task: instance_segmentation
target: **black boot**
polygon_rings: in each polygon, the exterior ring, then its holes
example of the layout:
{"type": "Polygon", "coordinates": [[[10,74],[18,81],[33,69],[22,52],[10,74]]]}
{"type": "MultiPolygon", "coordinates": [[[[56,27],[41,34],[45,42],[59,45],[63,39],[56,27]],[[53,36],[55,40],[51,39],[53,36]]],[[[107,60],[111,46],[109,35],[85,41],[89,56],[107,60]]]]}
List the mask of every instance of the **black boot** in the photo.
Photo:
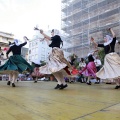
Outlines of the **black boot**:
{"type": "Polygon", "coordinates": [[[12,87],[16,87],[14,83],[12,83],[12,87]]]}
{"type": "Polygon", "coordinates": [[[7,85],[10,85],[11,82],[9,81],[8,80],[7,85]]]}
{"type": "Polygon", "coordinates": [[[100,82],[95,82],[95,84],[100,84],[100,82]]]}
{"type": "Polygon", "coordinates": [[[60,90],[65,88],[69,86],[67,84],[65,85],[61,85],[60,89],[59,87],[60,90]]]}
{"type": "Polygon", "coordinates": [[[61,87],[61,85],[57,84],[57,86],[53,89],[57,89],[61,87]]]}
{"type": "Polygon", "coordinates": [[[119,89],[120,87],[120,86],[116,86],[115,89],[119,89]]]}
{"type": "Polygon", "coordinates": [[[90,83],[87,82],[88,85],[91,85],[91,81],[88,82],[90,83]]]}

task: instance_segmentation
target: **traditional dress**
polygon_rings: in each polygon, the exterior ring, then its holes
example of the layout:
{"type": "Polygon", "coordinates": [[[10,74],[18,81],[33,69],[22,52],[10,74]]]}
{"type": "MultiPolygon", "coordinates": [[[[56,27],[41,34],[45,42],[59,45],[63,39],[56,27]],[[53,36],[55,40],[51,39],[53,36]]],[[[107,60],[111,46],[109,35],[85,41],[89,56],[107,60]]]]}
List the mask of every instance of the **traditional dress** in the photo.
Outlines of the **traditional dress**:
{"type": "MultiPolygon", "coordinates": [[[[3,74],[14,74],[15,72],[16,76],[17,78],[18,73],[21,73],[26,70],[30,72],[34,71],[33,70],[32,66],[24,59],[22,58],[21,53],[21,49],[25,44],[26,46],[27,42],[25,42],[22,44],[18,44],[18,40],[14,40],[15,45],[14,43],[9,49],[6,54],[8,55],[11,51],[13,54],[13,55],[9,57],[9,58],[4,65],[0,66],[0,73],[3,74]]],[[[13,84],[15,82],[14,80],[13,84]]],[[[11,77],[10,79],[12,79],[11,77]]],[[[9,83],[10,85],[10,82],[9,83]]],[[[13,86],[14,88],[14,85],[13,86]]]]}
{"type": "Polygon", "coordinates": [[[103,47],[106,55],[104,59],[104,66],[99,70],[101,71],[97,72],[97,75],[96,73],[97,77],[98,77],[102,79],[110,79],[119,78],[120,76],[120,58],[118,54],[116,53],[115,53],[114,49],[116,41],[116,37],[114,38],[113,39],[109,44],[98,44],[98,47],[103,47]]]}
{"type": "MultiPolygon", "coordinates": [[[[95,59],[94,61],[97,69],[97,73],[100,69],[102,64],[100,59],[96,58],[95,59]]],[[[100,84],[100,78],[97,77],[95,84],[100,84]]]]}
{"type": "MultiPolygon", "coordinates": [[[[106,35],[106,37],[108,40],[108,42],[103,44],[98,44],[98,47],[103,47],[106,55],[104,59],[104,66],[96,73],[97,77],[101,78],[102,79],[109,79],[107,80],[112,79],[116,79],[120,78],[120,58],[118,54],[117,53],[116,54],[114,50],[116,41],[116,37],[112,38],[110,36],[106,35]]],[[[119,82],[118,85],[119,86],[120,86],[119,82]]]]}
{"type": "Polygon", "coordinates": [[[92,61],[90,62],[86,65],[87,66],[83,68],[80,72],[80,74],[82,74],[88,77],[88,76],[95,77],[96,77],[96,73],[97,71],[95,63],[92,61]]]}
{"type": "Polygon", "coordinates": [[[73,75],[78,75],[79,72],[78,69],[77,69],[74,67],[73,66],[71,73],[73,75]]]}
{"type": "Polygon", "coordinates": [[[78,73],[85,75],[84,76],[88,77],[87,84],[90,85],[91,85],[90,78],[92,77],[96,78],[96,73],[97,71],[96,66],[94,62],[94,59],[92,55],[89,55],[88,58],[88,62],[89,60],[88,64],[78,73]]]}
{"type": "Polygon", "coordinates": [[[40,78],[44,77],[44,74],[42,74],[39,72],[40,62],[34,60],[32,61],[34,68],[34,69],[31,75],[35,81],[34,80],[35,84],[38,80],[38,78],[40,78]]]}
{"type": "Polygon", "coordinates": [[[0,54],[0,64],[1,66],[1,62],[3,59],[4,54],[3,53],[1,49],[0,54]]]}
{"type": "Polygon", "coordinates": [[[50,54],[49,55],[47,64],[44,66],[40,67],[40,73],[45,74],[53,74],[57,80],[58,81],[58,85],[54,88],[57,89],[59,88],[62,89],[64,88],[67,87],[67,84],[65,83],[64,76],[66,76],[71,73],[70,72],[68,69],[69,68],[71,68],[71,66],[69,62],[64,58],[64,54],[62,49],[60,47],[60,43],[61,45],[62,41],[59,35],[58,36],[58,32],[57,34],[55,28],[54,30],[54,35],[55,36],[51,37],[51,41],[52,41],[50,45],[49,43],[49,47],[52,47],[52,50],[50,54]]]}
{"type": "MultiPolygon", "coordinates": [[[[81,60],[79,64],[80,70],[83,70],[86,66],[86,62],[85,64],[84,58],[81,58],[81,60]]],[[[86,82],[86,78],[82,73],[79,77],[79,82],[84,83],[86,82]]]]}

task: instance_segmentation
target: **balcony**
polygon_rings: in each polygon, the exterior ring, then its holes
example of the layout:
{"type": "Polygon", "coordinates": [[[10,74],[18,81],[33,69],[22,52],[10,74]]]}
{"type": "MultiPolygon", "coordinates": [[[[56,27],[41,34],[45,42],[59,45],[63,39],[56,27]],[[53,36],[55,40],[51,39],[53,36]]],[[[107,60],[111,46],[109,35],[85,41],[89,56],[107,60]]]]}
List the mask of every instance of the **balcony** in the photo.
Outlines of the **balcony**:
{"type": "Polygon", "coordinates": [[[11,42],[13,42],[13,34],[11,34],[3,32],[0,31],[0,46],[3,46],[8,47],[9,40],[11,42]]]}

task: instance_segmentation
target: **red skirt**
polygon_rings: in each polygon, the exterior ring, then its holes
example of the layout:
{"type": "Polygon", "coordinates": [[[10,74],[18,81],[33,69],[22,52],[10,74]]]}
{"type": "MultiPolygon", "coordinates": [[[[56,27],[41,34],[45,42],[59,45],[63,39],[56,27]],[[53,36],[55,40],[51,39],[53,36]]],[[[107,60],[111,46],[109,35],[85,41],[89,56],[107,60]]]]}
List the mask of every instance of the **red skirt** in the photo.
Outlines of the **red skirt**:
{"type": "Polygon", "coordinates": [[[35,77],[41,77],[45,75],[43,73],[42,75],[39,71],[39,67],[35,67],[33,73],[32,71],[32,76],[35,77]]]}
{"type": "Polygon", "coordinates": [[[79,71],[77,69],[73,69],[71,73],[74,75],[77,75],[79,71]]]}

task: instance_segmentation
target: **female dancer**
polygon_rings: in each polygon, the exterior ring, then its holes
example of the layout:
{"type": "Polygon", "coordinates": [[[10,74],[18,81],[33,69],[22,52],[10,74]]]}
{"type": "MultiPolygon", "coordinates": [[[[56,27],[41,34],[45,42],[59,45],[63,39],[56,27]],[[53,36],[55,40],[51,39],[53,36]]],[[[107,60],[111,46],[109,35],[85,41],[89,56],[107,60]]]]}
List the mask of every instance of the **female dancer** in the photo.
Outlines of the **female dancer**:
{"type": "Polygon", "coordinates": [[[35,30],[39,30],[41,34],[47,39],[44,40],[46,40],[48,45],[50,46],[48,47],[52,47],[52,51],[49,56],[49,59],[47,64],[41,67],[40,68],[40,73],[45,74],[53,74],[57,80],[58,82],[57,87],[56,85],[55,89],[63,89],[67,87],[67,85],[64,79],[64,74],[65,76],[69,74],[70,76],[70,73],[68,69],[68,67],[71,68],[71,66],[69,62],[64,58],[64,54],[62,50],[61,48],[60,50],[60,46],[61,42],[63,45],[63,41],[62,41],[60,36],[59,35],[59,31],[55,29],[54,29],[51,31],[52,37],[50,37],[43,32],[43,30],[40,30],[37,28],[35,28],[35,30]],[[52,41],[50,44],[49,41],[52,41]]]}
{"type": "MultiPolygon", "coordinates": [[[[85,58],[81,58],[79,65],[80,69],[81,70],[82,70],[86,67],[86,63],[84,59],[85,58]]],[[[82,73],[80,76],[80,82],[82,83],[86,83],[86,78],[82,73]]]]}
{"type": "Polygon", "coordinates": [[[1,64],[2,59],[3,61],[3,57],[4,55],[2,50],[0,46],[0,66],[1,64]]]}
{"type": "Polygon", "coordinates": [[[93,56],[90,54],[88,57],[88,64],[78,73],[85,75],[87,78],[88,76],[87,84],[90,85],[91,85],[90,79],[93,77],[96,78],[96,71],[97,73],[96,65],[95,65],[93,56]]]}
{"type": "Polygon", "coordinates": [[[33,61],[35,62],[32,61],[33,66],[34,64],[34,69],[31,75],[33,77],[34,81],[34,83],[37,83],[38,79],[39,78],[46,77],[44,75],[39,72],[40,62],[33,61]]]}
{"type": "Polygon", "coordinates": [[[8,85],[10,85],[12,81],[12,87],[15,87],[15,80],[17,79],[18,75],[18,73],[21,73],[25,70],[29,70],[27,71],[32,72],[33,70],[32,66],[28,63],[27,62],[26,60],[21,57],[21,48],[27,44],[27,39],[28,38],[24,37],[25,42],[23,44],[19,44],[17,39],[14,40],[14,42],[7,52],[6,55],[7,59],[8,57],[8,55],[11,51],[13,54],[13,55],[9,57],[8,61],[4,64],[5,65],[0,66],[0,73],[10,74],[9,75],[9,80],[7,84],[8,85]]]}
{"type": "Polygon", "coordinates": [[[109,79],[107,80],[112,79],[114,79],[116,81],[116,85],[115,89],[116,89],[120,88],[119,78],[120,76],[120,58],[118,54],[116,53],[115,52],[114,47],[115,49],[116,37],[116,36],[113,30],[111,29],[113,28],[109,28],[110,33],[111,31],[112,37],[108,35],[106,35],[106,37],[104,39],[105,43],[104,41],[104,44],[98,44],[93,40],[95,39],[91,37],[91,41],[93,42],[96,47],[103,47],[106,55],[104,59],[104,65],[96,74],[97,77],[103,79],[109,79]]]}

